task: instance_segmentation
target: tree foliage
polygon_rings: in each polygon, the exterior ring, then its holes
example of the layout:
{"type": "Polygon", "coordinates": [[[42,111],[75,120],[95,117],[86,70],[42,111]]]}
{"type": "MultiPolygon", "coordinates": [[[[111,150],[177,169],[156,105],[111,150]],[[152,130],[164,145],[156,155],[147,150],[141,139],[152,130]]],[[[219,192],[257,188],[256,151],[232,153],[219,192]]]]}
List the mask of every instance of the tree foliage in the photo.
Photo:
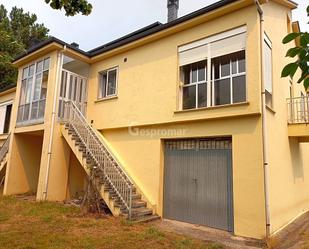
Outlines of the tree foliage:
{"type": "Polygon", "coordinates": [[[5,9],[4,5],[0,5],[0,90],[5,88],[11,85],[16,83],[17,77],[17,69],[13,67],[11,63],[14,58],[32,46],[46,39],[49,31],[43,24],[38,24],[36,15],[24,12],[22,8],[13,7],[10,13],[5,9]]]}
{"type": "Polygon", "coordinates": [[[50,5],[53,9],[61,10],[62,8],[64,9],[67,16],[73,16],[79,13],[80,13],[83,15],[88,15],[91,13],[92,9],[92,5],[86,0],[45,0],[46,3],[50,5]]]}
{"type": "MultiPolygon", "coordinates": [[[[296,40],[297,38],[299,41],[299,46],[294,47],[288,50],[286,56],[287,57],[293,58],[296,60],[295,61],[286,65],[282,71],[281,77],[289,77],[293,78],[297,70],[300,69],[301,71],[301,76],[298,80],[297,82],[299,83],[303,83],[306,90],[309,89],[309,33],[307,32],[295,32],[287,35],[283,40],[283,44],[287,44],[288,43],[296,40]]],[[[309,17],[309,5],[307,8],[307,14],[309,17]]]]}

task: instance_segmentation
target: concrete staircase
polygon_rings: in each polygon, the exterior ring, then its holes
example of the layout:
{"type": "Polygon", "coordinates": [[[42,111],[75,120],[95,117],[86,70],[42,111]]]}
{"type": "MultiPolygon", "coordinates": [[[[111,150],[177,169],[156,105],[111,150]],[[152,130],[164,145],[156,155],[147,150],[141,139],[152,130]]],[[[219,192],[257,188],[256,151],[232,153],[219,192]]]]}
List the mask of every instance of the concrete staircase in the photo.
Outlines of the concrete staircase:
{"type": "Polygon", "coordinates": [[[153,210],[142,197],[141,193],[139,193],[133,182],[124,170],[116,158],[109,149],[96,130],[93,129],[82,114],[74,104],[73,102],[66,103],[65,114],[61,130],[63,136],[71,148],[73,152],[87,173],[93,184],[96,188],[114,216],[118,216],[122,215],[135,222],[145,222],[160,218],[152,212],[153,210]]]}

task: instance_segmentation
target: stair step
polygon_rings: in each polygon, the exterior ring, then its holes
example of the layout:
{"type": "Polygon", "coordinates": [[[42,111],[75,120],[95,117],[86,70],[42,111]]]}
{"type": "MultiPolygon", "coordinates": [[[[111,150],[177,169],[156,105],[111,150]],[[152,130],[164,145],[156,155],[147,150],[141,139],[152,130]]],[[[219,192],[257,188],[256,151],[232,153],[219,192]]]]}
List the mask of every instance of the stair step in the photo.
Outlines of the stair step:
{"type": "Polygon", "coordinates": [[[138,218],[134,218],[131,220],[135,223],[145,223],[161,219],[161,217],[157,215],[145,215],[147,216],[136,217],[138,218]]]}
{"type": "MultiPolygon", "coordinates": [[[[152,215],[153,213],[153,211],[151,209],[143,207],[139,208],[132,208],[132,217],[133,219],[139,217],[143,216],[152,215]]],[[[128,210],[127,210],[123,213],[128,214],[128,210]]]]}

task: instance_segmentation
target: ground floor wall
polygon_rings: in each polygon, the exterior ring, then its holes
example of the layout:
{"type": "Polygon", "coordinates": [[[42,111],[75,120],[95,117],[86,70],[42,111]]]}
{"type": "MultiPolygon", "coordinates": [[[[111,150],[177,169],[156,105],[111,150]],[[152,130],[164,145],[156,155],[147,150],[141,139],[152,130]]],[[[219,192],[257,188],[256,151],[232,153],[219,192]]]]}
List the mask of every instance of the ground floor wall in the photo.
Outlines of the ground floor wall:
{"type": "Polygon", "coordinates": [[[282,110],[282,113],[278,112],[275,114],[268,112],[267,118],[268,132],[269,164],[269,186],[271,232],[273,233],[284,227],[295,218],[304,212],[309,211],[309,143],[301,143],[297,137],[292,138],[288,136],[288,127],[285,114],[282,110]]]}
{"type": "Polygon", "coordinates": [[[43,140],[43,135],[14,134],[12,138],[10,150],[8,154],[8,165],[6,171],[6,177],[5,194],[9,195],[14,194],[27,193],[31,193],[36,194],[38,187],[39,175],[41,159],[43,140]]]}
{"type": "Polygon", "coordinates": [[[233,194],[234,216],[234,231],[236,235],[259,238],[265,237],[265,224],[264,185],[263,164],[261,120],[260,116],[242,118],[218,120],[156,126],[138,127],[132,127],[128,128],[102,131],[103,135],[130,175],[147,198],[156,208],[156,212],[162,216],[163,210],[163,189],[164,159],[164,148],[163,150],[164,139],[232,136],[233,158],[233,194]]]}

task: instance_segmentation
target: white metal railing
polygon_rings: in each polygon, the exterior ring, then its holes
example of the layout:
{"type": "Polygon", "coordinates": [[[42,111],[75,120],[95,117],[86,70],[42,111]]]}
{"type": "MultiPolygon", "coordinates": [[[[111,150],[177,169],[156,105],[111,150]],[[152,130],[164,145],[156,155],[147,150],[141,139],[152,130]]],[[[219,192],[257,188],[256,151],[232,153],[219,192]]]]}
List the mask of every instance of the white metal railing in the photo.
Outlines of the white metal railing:
{"type": "Polygon", "coordinates": [[[68,101],[64,103],[64,114],[61,120],[71,128],[73,129],[86,148],[86,152],[91,156],[95,163],[95,167],[101,171],[104,178],[110,185],[126,208],[129,214],[129,218],[131,218],[132,212],[132,194],[133,182],[123,169],[121,165],[114,154],[109,149],[107,145],[98,132],[88,122],[82,113],[76,105],[72,101],[68,101]]]}
{"type": "Polygon", "coordinates": [[[9,150],[10,138],[11,134],[9,134],[7,138],[3,144],[0,149],[0,162],[2,162],[2,161],[8,152],[9,150]]]}
{"type": "Polygon", "coordinates": [[[309,123],[309,96],[304,96],[296,98],[291,98],[287,99],[288,111],[288,123],[291,124],[305,124],[309,123]]]}

